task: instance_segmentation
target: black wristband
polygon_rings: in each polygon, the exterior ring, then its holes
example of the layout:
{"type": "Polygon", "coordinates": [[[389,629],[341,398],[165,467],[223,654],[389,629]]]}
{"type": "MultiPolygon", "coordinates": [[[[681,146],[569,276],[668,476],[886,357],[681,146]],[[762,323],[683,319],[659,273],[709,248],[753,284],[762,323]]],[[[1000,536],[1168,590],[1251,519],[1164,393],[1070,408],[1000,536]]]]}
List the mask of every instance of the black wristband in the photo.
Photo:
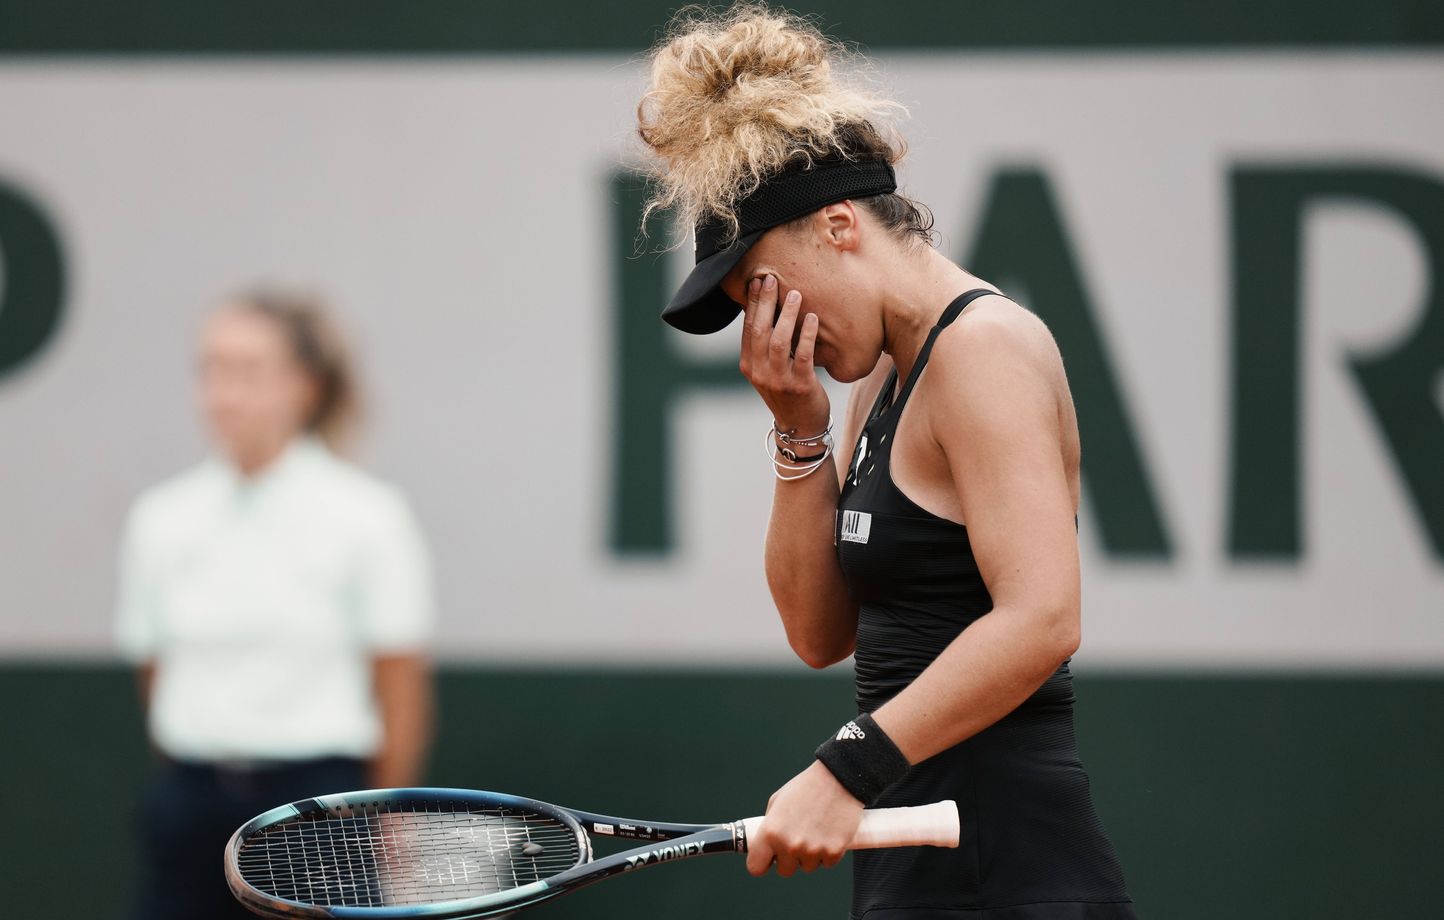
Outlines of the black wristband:
{"type": "Polygon", "coordinates": [[[905,756],[867,713],[846,724],[815,750],[815,755],[850,793],[864,805],[868,805],[877,799],[888,786],[900,779],[908,772],[910,765],[905,756]]]}

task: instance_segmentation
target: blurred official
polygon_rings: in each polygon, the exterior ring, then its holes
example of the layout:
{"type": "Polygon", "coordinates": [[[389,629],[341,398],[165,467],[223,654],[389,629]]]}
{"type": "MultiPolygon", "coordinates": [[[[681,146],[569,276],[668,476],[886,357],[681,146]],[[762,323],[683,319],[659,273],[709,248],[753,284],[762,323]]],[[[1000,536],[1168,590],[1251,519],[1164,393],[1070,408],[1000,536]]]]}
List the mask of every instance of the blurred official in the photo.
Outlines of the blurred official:
{"type": "Polygon", "coordinates": [[[237,825],[269,807],[306,796],[360,788],[414,785],[419,781],[431,733],[434,694],[424,650],[434,620],[430,564],[417,524],[402,493],[340,458],[359,415],[355,375],[340,338],[320,305],[289,292],[258,289],[228,303],[209,318],[200,340],[199,397],[216,455],[141,494],[130,512],[120,556],[117,634],[121,651],[137,665],[149,734],[160,761],[141,808],[143,872],[134,916],[148,920],[248,917],[230,898],[221,870],[223,845],[237,825]]]}

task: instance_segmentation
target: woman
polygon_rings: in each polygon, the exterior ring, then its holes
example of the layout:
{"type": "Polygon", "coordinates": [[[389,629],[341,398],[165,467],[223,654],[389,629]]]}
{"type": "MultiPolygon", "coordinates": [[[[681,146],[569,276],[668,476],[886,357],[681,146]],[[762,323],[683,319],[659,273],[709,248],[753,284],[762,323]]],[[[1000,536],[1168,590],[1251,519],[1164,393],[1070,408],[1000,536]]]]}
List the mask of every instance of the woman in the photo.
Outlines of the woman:
{"type": "Polygon", "coordinates": [[[764,830],[749,850],[748,870],[789,875],[838,862],[864,808],[957,800],[964,826],[961,846],[856,853],[852,916],[871,920],[1129,918],[1134,915],[1117,859],[1093,808],[1073,735],[1070,657],[1080,642],[1080,608],[1076,518],[1079,496],[1079,439],[1069,390],[1056,344],[1040,320],[931,248],[930,221],[919,206],[897,194],[893,166],[904,150],[886,122],[897,106],[844,82],[837,69],[843,52],[804,21],[751,4],[724,14],[686,13],[651,57],[651,85],[638,110],[640,136],[661,161],[654,207],[674,207],[695,227],[697,264],[663,315],[674,327],[697,334],[718,331],[743,312],[740,367],[774,416],[766,441],[778,474],[765,551],[767,580],[794,651],[817,669],[855,656],[858,717],[835,729],[809,766],[771,796],[764,830]],[[832,408],[813,368],[853,385],[837,443],[852,446],[849,462],[834,464],[832,408]]]}
{"type": "Polygon", "coordinates": [[[316,303],[284,291],[252,291],[212,314],[200,339],[199,398],[218,456],[149,490],[137,500],[130,516],[121,556],[118,636],[123,652],[138,664],[150,737],[162,763],[143,805],[144,878],[137,918],[247,917],[225,888],[220,857],[228,836],[241,822],[283,801],[348,789],[416,785],[431,731],[432,688],[423,649],[433,619],[429,565],[419,530],[401,493],[338,458],[357,413],[353,373],[337,335],[316,303]]]}

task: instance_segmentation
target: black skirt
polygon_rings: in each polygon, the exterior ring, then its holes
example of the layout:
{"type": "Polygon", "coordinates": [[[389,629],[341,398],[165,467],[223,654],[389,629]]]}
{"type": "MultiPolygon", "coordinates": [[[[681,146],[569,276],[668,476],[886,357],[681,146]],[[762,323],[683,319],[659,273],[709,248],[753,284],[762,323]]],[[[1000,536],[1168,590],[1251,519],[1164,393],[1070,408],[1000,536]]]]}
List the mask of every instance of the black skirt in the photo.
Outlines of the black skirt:
{"type": "Polygon", "coordinates": [[[950,799],[959,804],[962,832],[958,849],[919,847],[854,852],[853,919],[860,920],[1133,920],[1135,916],[1119,862],[1092,803],[1089,780],[1078,757],[1073,728],[1071,678],[1065,666],[1033,698],[1004,719],[967,740],[913,767],[906,777],[888,789],[872,807],[912,806],[950,799]]]}

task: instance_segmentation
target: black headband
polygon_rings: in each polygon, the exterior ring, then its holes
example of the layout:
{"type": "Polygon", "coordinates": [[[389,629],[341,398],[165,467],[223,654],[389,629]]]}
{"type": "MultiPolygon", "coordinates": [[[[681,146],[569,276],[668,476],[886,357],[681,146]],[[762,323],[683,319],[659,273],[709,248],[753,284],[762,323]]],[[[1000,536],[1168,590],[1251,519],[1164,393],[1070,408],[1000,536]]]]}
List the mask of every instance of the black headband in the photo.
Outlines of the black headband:
{"type": "Polygon", "coordinates": [[[724,294],[717,285],[765,231],[840,201],[895,192],[898,185],[891,165],[882,159],[847,159],[835,157],[790,168],[767,180],[734,207],[739,226],[735,236],[726,222],[715,218],[701,221],[695,227],[695,267],[664,311],[663,319],[682,331],[701,334],[717,331],[729,324],[742,308],[724,294]]]}
{"type": "MultiPolygon", "coordinates": [[[[738,222],[738,237],[784,224],[838,201],[894,192],[897,187],[894,171],[886,161],[834,159],[814,162],[811,166],[784,172],[762,183],[754,192],[738,202],[734,209],[738,222]]],[[[723,221],[714,219],[699,222],[696,227],[696,263],[725,248],[732,241],[729,226],[723,221]]]]}

